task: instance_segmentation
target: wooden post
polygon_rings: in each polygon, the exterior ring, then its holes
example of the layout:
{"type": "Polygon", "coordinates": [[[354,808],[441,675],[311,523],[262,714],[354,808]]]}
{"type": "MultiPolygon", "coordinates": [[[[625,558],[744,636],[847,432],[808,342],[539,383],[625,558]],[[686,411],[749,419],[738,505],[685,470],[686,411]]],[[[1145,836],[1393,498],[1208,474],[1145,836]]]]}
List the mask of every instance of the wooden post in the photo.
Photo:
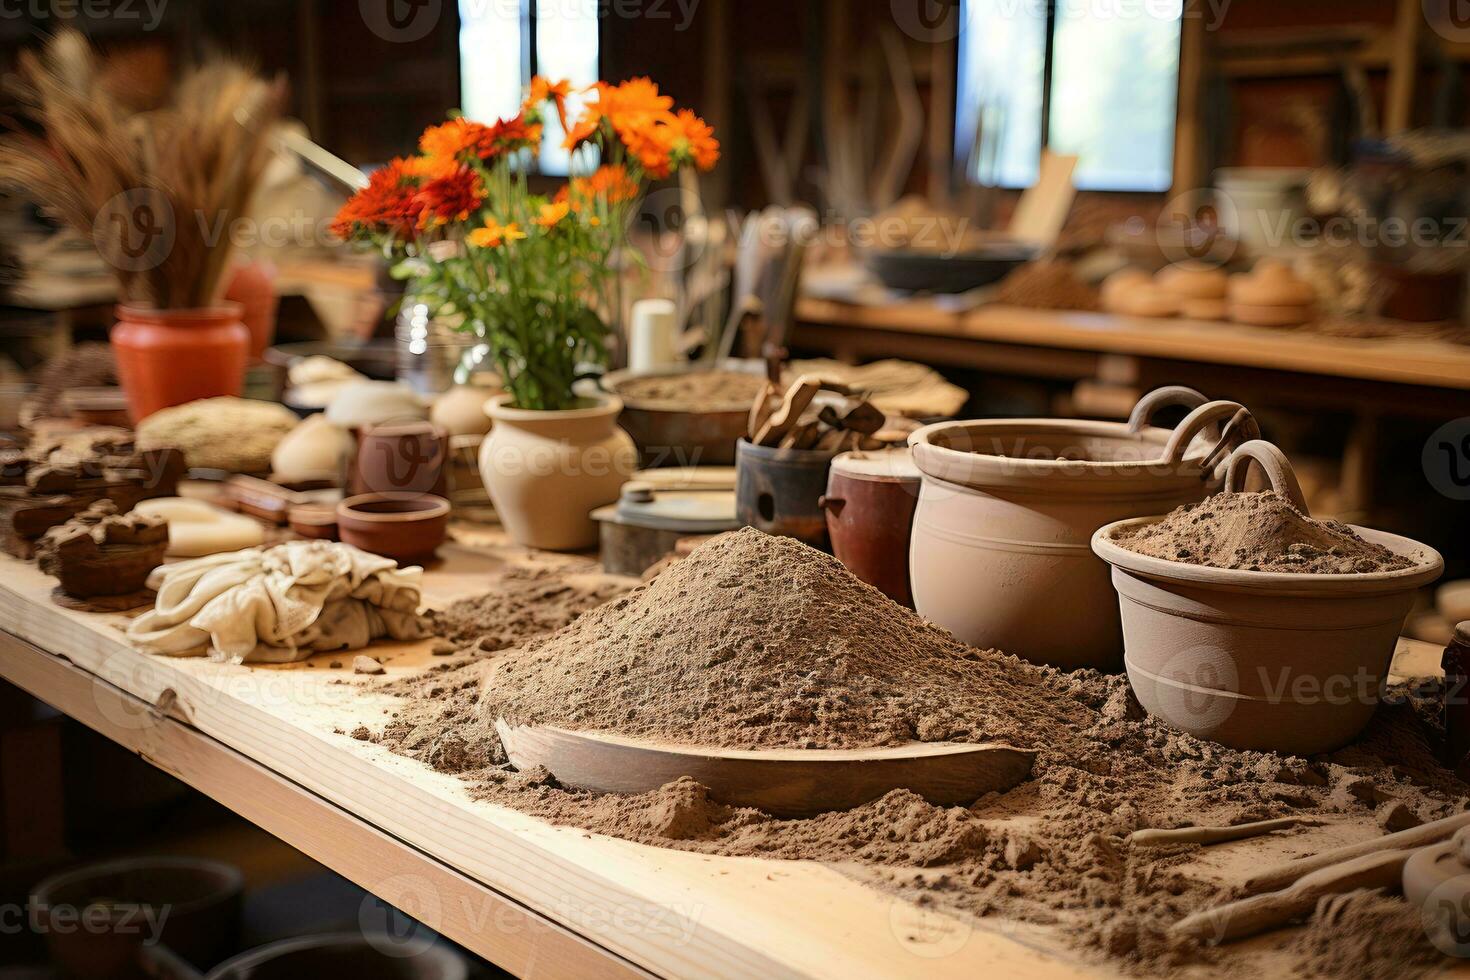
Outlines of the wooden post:
{"type": "Polygon", "coordinates": [[[1205,12],[1196,5],[1186,4],[1181,25],[1181,44],[1179,68],[1173,186],[1174,193],[1199,188],[1204,180],[1203,137],[1200,115],[1205,75],[1206,44],[1205,39],[1205,12]]]}
{"type": "Polygon", "coordinates": [[[1420,24],[1423,18],[1421,0],[1398,0],[1396,20],[1392,40],[1385,114],[1385,136],[1403,132],[1413,126],[1412,109],[1418,63],[1417,53],[1420,24]]]}

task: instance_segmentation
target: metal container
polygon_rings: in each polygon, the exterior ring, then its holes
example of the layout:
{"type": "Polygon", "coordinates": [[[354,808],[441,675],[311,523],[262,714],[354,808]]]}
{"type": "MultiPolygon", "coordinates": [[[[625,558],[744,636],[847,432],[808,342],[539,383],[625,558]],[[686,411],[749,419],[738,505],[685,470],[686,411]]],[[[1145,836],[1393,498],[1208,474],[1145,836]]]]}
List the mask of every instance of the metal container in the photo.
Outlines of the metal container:
{"type": "Polygon", "coordinates": [[[1128,423],[1047,419],[1010,419],[937,423],[916,431],[909,440],[923,479],[909,553],[916,611],[972,646],[999,649],[1031,661],[1071,670],[1085,667],[1116,671],[1122,667],[1123,640],[1117,603],[1105,564],[1093,554],[1089,543],[1097,528],[1112,521],[1166,512],[1181,504],[1197,502],[1220,485],[1217,465],[1226,436],[1196,444],[1195,436],[1230,419],[1231,436],[1255,432],[1249,414],[1236,402],[1206,402],[1203,395],[1188,389],[1172,388],[1155,391],[1140,401],[1128,423]],[[1180,404],[1198,407],[1173,431],[1147,425],[1155,409],[1180,404]]]}
{"type": "Polygon", "coordinates": [[[827,451],[785,449],[753,445],[742,437],[737,444],[737,516],[742,523],[772,534],[792,537],[823,550],[828,548],[827,514],[820,503],[826,490],[831,462],[835,454],[827,451]]]}
{"type": "Polygon", "coordinates": [[[900,604],[913,607],[909,568],[910,539],[922,478],[907,448],[880,451],[843,453],[832,460],[826,494],[818,501],[824,509],[833,553],[857,578],[869,583],[900,604]]]}
{"type": "MultiPolygon", "coordinates": [[[[735,443],[746,434],[751,405],[674,408],[628,400],[621,388],[630,381],[651,377],[670,377],[710,369],[702,364],[687,367],[642,371],[627,370],[610,372],[601,379],[603,389],[622,398],[624,406],[618,423],[633,439],[638,448],[641,468],[732,465],[735,461],[735,443]]],[[[764,362],[726,359],[715,370],[757,375],[765,370],[764,362]]]]}

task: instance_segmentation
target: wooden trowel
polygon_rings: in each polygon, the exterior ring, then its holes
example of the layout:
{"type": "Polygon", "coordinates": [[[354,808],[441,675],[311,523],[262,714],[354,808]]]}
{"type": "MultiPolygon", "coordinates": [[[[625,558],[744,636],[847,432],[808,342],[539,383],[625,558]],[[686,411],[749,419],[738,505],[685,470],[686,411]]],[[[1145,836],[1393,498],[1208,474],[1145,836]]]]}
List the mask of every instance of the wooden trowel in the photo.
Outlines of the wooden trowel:
{"type": "Polygon", "coordinates": [[[602,793],[638,794],[652,791],[685,775],[707,786],[714,801],[741,807],[755,807],[780,818],[800,818],[857,807],[896,789],[908,789],[939,806],[967,805],[987,793],[1008,790],[1029,777],[1035,753],[998,744],[926,743],[852,750],[802,749],[745,750],[689,746],[631,739],[605,733],[573,731],[551,726],[514,726],[498,718],[496,728],[511,763],[521,770],[544,766],[562,785],[602,793]]]}

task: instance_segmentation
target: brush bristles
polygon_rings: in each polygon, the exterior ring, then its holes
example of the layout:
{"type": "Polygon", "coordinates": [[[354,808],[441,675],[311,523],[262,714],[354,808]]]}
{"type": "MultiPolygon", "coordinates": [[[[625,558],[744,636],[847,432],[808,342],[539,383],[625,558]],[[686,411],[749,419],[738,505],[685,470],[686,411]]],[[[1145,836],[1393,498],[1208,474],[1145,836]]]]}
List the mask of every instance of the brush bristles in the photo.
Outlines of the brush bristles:
{"type": "Polygon", "coordinates": [[[232,248],[231,223],[242,218],[270,157],[270,132],[284,105],[284,85],[263,80],[238,63],[215,58],[185,75],[168,107],[139,114],[124,110],[101,84],[95,55],[81,35],[67,30],[54,37],[41,56],[25,51],[18,62],[22,98],[42,133],[38,136],[16,130],[0,138],[0,176],[52,215],[94,241],[116,272],[122,301],[167,309],[204,307],[218,301],[232,248]],[[157,202],[172,227],[172,242],[139,259],[128,236],[129,209],[139,201],[157,202]]]}

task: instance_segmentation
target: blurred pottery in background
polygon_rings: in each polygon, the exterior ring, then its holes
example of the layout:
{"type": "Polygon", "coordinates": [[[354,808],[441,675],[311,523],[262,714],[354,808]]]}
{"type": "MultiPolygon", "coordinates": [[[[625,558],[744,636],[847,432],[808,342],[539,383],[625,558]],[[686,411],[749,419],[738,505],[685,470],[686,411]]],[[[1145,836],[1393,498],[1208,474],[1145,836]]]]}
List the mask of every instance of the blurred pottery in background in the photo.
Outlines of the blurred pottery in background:
{"type": "Polygon", "coordinates": [[[550,550],[583,550],[597,546],[598,526],[590,515],[593,510],[618,499],[620,489],[636,469],[637,453],[631,438],[616,423],[623,402],[611,394],[584,398],[576,409],[544,411],[519,409],[511,404],[514,396],[508,393],[491,398],[485,409],[495,425],[482,442],[479,459],[481,476],[504,528],[519,545],[550,550]]]}
{"type": "Polygon", "coordinates": [[[922,478],[907,448],[882,451],[843,453],[832,460],[826,493],[818,502],[825,511],[827,527],[834,556],[857,577],[872,585],[899,604],[913,607],[909,568],[910,537],[922,478]]]}
{"type": "Polygon", "coordinates": [[[485,411],[486,402],[495,395],[501,393],[499,389],[484,388],[470,385],[456,385],[437,397],[430,410],[430,421],[445,430],[450,436],[483,435],[490,431],[492,423],[485,411]]]}
{"type": "Polygon", "coordinates": [[[228,301],[240,304],[242,309],[241,320],[250,332],[249,360],[258,362],[274,340],[279,299],[275,285],[277,272],[274,264],[264,260],[247,260],[237,264],[223,297],[228,301]]]}
{"type": "Polygon", "coordinates": [[[348,498],[338,504],[336,510],[337,526],[341,541],[365,551],[393,559],[401,565],[423,565],[433,560],[435,552],[446,536],[450,504],[444,498],[432,495],[406,496],[397,494],[369,493],[348,498]]]}
{"type": "Polygon", "coordinates": [[[210,308],[186,310],[158,310],[119,305],[111,335],[119,376],[134,423],[161,409],[204,398],[241,395],[251,333],[240,320],[241,306],[233,302],[210,308]]]}
{"type": "Polygon", "coordinates": [[[349,488],[352,493],[396,493],[445,495],[445,471],[449,448],[449,436],[443,429],[425,420],[374,425],[364,428],[359,436],[353,475],[349,488]]]}
{"type": "Polygon", "coordinates": [[[271,463],[273,477],[282,482],[291,483],[328,479],[339,485],[347,463],[352,458],[355,442],[351,434],[326,419],[325,415],[318,413],[308,417],[283,437],[272,452],[271,463]]]}

